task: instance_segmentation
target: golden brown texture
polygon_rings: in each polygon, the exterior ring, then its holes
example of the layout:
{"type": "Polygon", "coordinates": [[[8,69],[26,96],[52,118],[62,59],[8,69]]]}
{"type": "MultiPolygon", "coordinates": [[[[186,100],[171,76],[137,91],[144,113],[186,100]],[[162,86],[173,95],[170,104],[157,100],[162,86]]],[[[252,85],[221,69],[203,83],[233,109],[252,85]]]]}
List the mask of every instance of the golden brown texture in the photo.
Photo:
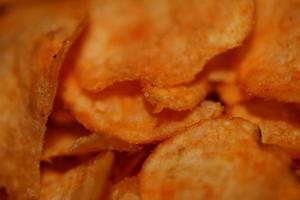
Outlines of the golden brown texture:
{"type": "Polygon", "coordinates": [[[127,0],[91,0],[91,9],[90,27],[86,34],[76,66],[77,75],[83,88],[91,90],[101,90],[117,81],[139,79],[156,86],[171,86],[191,82],[202,69],[205,63],[214,56],[234,47],[239,46],[248,34],[251,28],[254,8],[254,2],[250,0],[227,0],[223,1],[211,0],[143,0],[139,1],[127,0]]]}
{"type": "MultiPolygon", "coordinates": [[[[56,181],[52,181],[44,182],[42,189],[42,200],[59,200],[63,199],[72,200],[99,200],[103,196],[106,189],[109,177],[113,164],[114,156],[112,152],[107,152],[97,156],[96,158],[88,162],[71,169],[63,174],[59,176],[55,176],[52,178],[56,178],[56,181]]],[[[49,173],[45,175],[54,175],[49,173]]]]}
{"type": "Polygon", "coordinates": [[[161,112],[165,107],[172,110],[179,111],[190,110],[194,108],[207,97],[211,90],[210,83],[204,77],[200,77],[191,83],[187,85],[182,86],[166,87],[168,88],[154,86],[147,84],[144,85],[144,95],[145,99],[155,106],[154,112],[161,112]]]}
{"type": "Polygon", "coordinates": [[[256,23],[254,28],[254,32],[250,39],[247,43],[243,50],[244,54],[239,65],[239,79],[244,89],[252,95],[266,98],[289,102],[300,102],[300,28],[300,19],[299,15],[300,11],[300,4],[299,0],[256,0],[256,23]]]}
{"type": "Polygon", "coordinates": [[[42,160],[48,161],[56,157],[70,156],[71,155],[78,156],[98,152],[105,151],[105,150],[130,152],[132,153],[138,151],[142,149],[142,147],[134,144],[130,144],[118,139],[109,137],[103,134],[99,133],[91,133],[81,128],[76,127],[72,128],[68,128],[48,127],[46,134],[44,147],[43,149],[42,160]]]}
{"type": "Polygon", "coordinates": [[[28,3],[24,4],[20,3],[17,5],[5,8],[0,15],[0,58],[1,62],[0,73],[0,158],[1,162],[0,168],[0,185],[4,187],[8,195],[8,199],[16,200],[33,199],[37,199],[39,194],[39,159],[41,154],[42,144],[46,121],[50,113],[57,85],[57,78],[61,63],[69,47],[81,28],[84,16],[82,7],[80,11],[75,3],[70,3],[43,1],[32,4],[28,3]]]}
{"type": "Polygon", "coordinates": [[[139,177],[137,176],[133,176],[135,177],[126,178],[121,181],[115,185],[113,187],[110,196],[109,200],[140,200],[139,187],[139,177]]]}
{"type": "Polygon", "coordinates": [[[197,124],[181,134],[159,145],[154,152],[146,161],[142,169],[140,176],[140,186],[141,196],[143,200],[176,199],[209,199],[213,200],[252,199],[260,200],[267,199],[300,199],[300,185],[290,172],[289,167],[289,159],[284,155],[278,155],[277,151],[263,147],[259,142],[259,136],[258,127],[248,122],[238,119],[219,119],[217,120],[208,120],[202,123],[197,124]]]}
{"type": "Polygon", "coordinates": [[[230,116],[239,117],[250,121],[254,123],[258,124],[261,130],[262,142],[268,144],[272,144],[277,145],[291,152],[293,156],[300,157],[300,113],[293,104],[281,103],[269,101],[257,100],[253,100],[236,105],[229,109],[228,113],[230,116]]]}
{"type": "Polygon", "coordinates": [[[123,82],[112,86],[96,94],[86,92],[81,89],[72,73],[70,73],[64,81],[62,92],[62,97],[66,105],[71,111],[79,122],[80,122],[88,129],[95,132],[105,133],[123,140],[130,143],[149,143],[167,138],[173,135],[177,131],[181,130],[198,122],[203,119],[215,118],[221,114],[223,110],[221,104],[210,102],[204,102],[192,111],[178,112],[167,110],[158,114],[153,114],[151,106],[144,99],[139,86],[136,82],[123,82]]]}

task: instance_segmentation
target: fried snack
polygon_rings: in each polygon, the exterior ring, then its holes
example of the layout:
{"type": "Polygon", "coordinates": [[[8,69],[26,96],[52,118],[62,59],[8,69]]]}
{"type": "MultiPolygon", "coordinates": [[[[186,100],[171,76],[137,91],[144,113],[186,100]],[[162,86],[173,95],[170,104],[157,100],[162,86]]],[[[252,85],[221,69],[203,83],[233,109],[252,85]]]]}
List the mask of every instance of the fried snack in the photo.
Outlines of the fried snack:
{"type": "Polygon", "coordinates": [[[143,200],[176,199],[220,199],[224,200],[239,199],[300,199],[300,185],[291,173],[289,169],[289,159],[283,155],[278,156],[276,151],[272,152],[259,144],[259,136],[258,127],[246,121],[238,119],[219,119],[217,120],[208,120],[192,127],[183,133],[159,145],[154,152],[145,162],[140,175],[140,187],[141,197],[143,200]]]}
{"type": "Polygon", "coordinates": [[[87,163],[82,164],[68,171],[60,177],[55,181],[52,181],[42,187],[42,195],[41,199],[44,200],[65,199],[75,200],[96,200],[100,199],[104,194],[112,167],[113,163],[114,157],[112,152],[107,152],[98,156],[93,160],[92,160],[87,163]]]}
{"type": "Polygon", "coordinates": [[[239,58],[238,54],[241,48],[241,47],[231,50],[216,57],[209,62],[205,68],[204,74],[206,74],[207,78],[214,86],[215,93],[218,95],[219,100],[227,106],[231,106],[250,98],[239,86],[237,82],[236,63],[239,62],[239,58]]]}
{"type": "Polygon", "coordinates": [[[104,133],[120,139],[130,143],[149,143],[165,139],[171,136],[176,132],[184,129],[204,119],[214,118],[220,115],[223,111],[222,107],[219,103],[209,102],[204,102],[192,111],[183,112],[165,111],[155,115],[151,111],[151,107],[144,99],[139,85],[135,82],[123,82],[108,88],[97,94],[85,92],[81,89],[71,72],[64,81],[62,92],[62,98],[77,120],[85,126],[89,130],[95,132],[104,133]]]}
{"type": "Polygon", "coordinates": [[[300,70],[299,66],[300,62],[300,20],[299,16],[300,10],[300,5],[298,0],[257,0],[256,25],[255,25],[253,35],[243,50],[244,55],[239,66],[239,78],[243,88],[248,92],[255,96],[289,102],[300,102],[300,77],[299,79],[300,70]]]}
{"type": "Polygon", "coordinates": [[[236,82],[231,82],[227,83],[220,83],[216,85],[216,92],[223,103],[228,106],[232,106],[237,104],[243,101],[250,99],[249,95],[248,95],[238,86],[236,82]]]}
{"type": "Polygon", "coordinates": [[[152,85],[164,87],[187,83],[193,80],[202,69],[205,63],[214,56],[234,47],[239,46],[248,34],[252,26],[252,20],[255,3],[251,0],[179,0],[175,1],[167,0],[143,0],[139,1],[125,0],[91,0],[91,7],[90,27],[86,34],[76,66],[77,75],[83,88],[94,91],[100,91],[116,82],[139,79],[152,85]]]}
{"type": "Polygon", "coordinates": [[[151,104],[155,106],[154,112],[157,113],[161,112],[165,107],[172,110],[179,111],[190,110],[196,107],[199,103],[203,101],[208,94],[209,94],[211,90],[211,86],[209,82],[203,77],[199,77],[193,82],[187,85],[182,86],[168,87],[166,88],[153,86],[149,84],[145,84],[144,89],[143,87],[144,92],[144,96],[151,104]]]}
{"type": "Polygon", "coordinates": [[[142,149],[142,146],[127,143],[118,139],[109,137],[103,134],[89,133],[85,130],[77,127],[73,128],[66,128],[50,127],[46,133],[45,142],[42,156],[42,160],[48,161],[56,157],[69,156],[73,155],[76,156],[98,152],[110,150],[112,151],[129,152],[131,153],[136,152],[142,149]]]}
{"type": "Polygon", "coordinates": [[[230,116],[239,117],[248,120],[254,123],[258,124],[261,130],[262,142],[268,144],[273,144],[281,147],[290,151],[291,151],[292,155],[299,157],[300,155],[300,112],[296,109],[294,105],[285,103],[281,103],[269,101],[257,100],[254,100],[246,102],[234,106],[227,111],[230,116]]]}
{"type": "Polygon", "coordinates": [[[58,74],[60,66],[69,47],[79,32],[82,28],[84,16],[84,6],[80,9],[78,3],[67,1],[62,2],[42,1],[31,3],[21,3],[5,8],[0,17],[0,58],[1,62],[0,73],[0,160],[2,161],[0,167],[0,183],[5,189],[9,199],[17,200],[32,199],[37,199],[39,195],[39,160],[41,155],[42,143],[46,122],[52,108],[53,101],[56,91],[58,74]]]}
{"type": "Polygon", "coordinates": [[[139,180],[138,176],[133,176],[135,177],[126,178],[115,185],[113,186],[109,199],[112,200],[138,200],[140,199],[139,188],[139,180]]]}

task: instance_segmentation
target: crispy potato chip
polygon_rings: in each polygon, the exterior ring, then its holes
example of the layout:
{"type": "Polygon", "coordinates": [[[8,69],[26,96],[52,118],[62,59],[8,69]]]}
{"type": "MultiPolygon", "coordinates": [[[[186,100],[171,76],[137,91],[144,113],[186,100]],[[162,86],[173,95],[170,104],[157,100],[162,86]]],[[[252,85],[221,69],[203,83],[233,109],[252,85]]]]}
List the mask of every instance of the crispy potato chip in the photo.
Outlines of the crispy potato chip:
{"type": "Polygon", "coordinates": [[[173,135],[177,131],[181,130],[198,122],[203,119],[213,118],[219,116],[222,112],[222,107],[219,103],[205,102],[192,111],[183,112],[167,111],[162,112],[156,115],[151,112],[151,107],[144,99],[138,83],[134,82],[123,82],[108,88],[97,94],[93,94],[83,91],[79,86],[71,72],[65,79],[62,95],[64,101],[79,122],[80,122],[88,129],[95,132],[102,132],[123,140],[130,143],[148,143],[167,138],[173,135]]]}
{"type": "Polygon", "coordinates": [[[83,88],[95,91],[101,90],[118,81],[139,79],[155,86],[171,86],[191,82],[201,70],[206,62],[214,56],[234,47],[239,46],[248,34],[252,26],[252,20],[255,3],[251,0],[179,0],[175,1],[167,0],[143,0],[139,1],[125,0],[91,0],[91,11],[90,26],[82,45],[82,49],[76,65],[76,73],[83,88]]]}
{"type": "Polygon", "coordinates": [[[0,21],[0,58],[1,62],[0,73],[0,128],[1,132],[0,137],[0,160],[2,160],[0,167],[0,185],[4,187],[8,195],[8,199],[18,200],[31,199],[37,199],[39,194],[39,160],[41,155],[42,143],[46,122],[51,110],[54,97],[56,92],[58,73],[65,54],[75,37],[82,28],[85,8],[80,8],[77,2],[65,1],[61,2],[57,1],[42,1],[33,3],[19,3],[6,8],[1,14],[0,21]]]}
{"type": "Polygon", "coordinates": [[[165,108],[171,109],[177,111],[182,111],[192,109],[205,99],[205,97],[209,94],[211,90],[211,86],[207,80],[203,77],[200,77],[188,85],[171,87],[166,87],[168,88],[154,86],[149,84],[145,84],[144,89],[144,96],[151,104],[155,106],[155,113],[161,112],[165,108]]]}
{"type": "Polygon", "coordinates": [[[89,154],[102,151],[108,150],[129,152],[133,153],[138,151],[142,149],[142,146],[127,143],[118,139],[107,136],[103,134],[90,134],[85,130],[77,127],[73,128],[65,128],[51,127],[47,130],[45,139],[44,150],[42,156],[42,160],[47,161],[53,158],[58,157],[65,156],[89,154]]]}
{"type": "Polygon", "coordinates": [[[228,113],[230,116],[239,117],[246,119],[254,123],[258,124],[261,130],[262,140],[263,143],[277,145],[286,149],[292,151],[291,153],[300,155],[300,112],[295,109],[295,106],[291,104],[281,103],[269,101],[258,100],[254,100],[246,102],[236,105],[229,109],[228,113]]]}
{"type": "Polygon", "coordinates": [[[112,168],[114,158],[113,153],[108,152],[98,156],[93,160],[86,163],[78,166],[68,171],[60,177],[59,176],[57,181],[53,181],[48,184],[42,186],[42,200],[59,200],[63,199],[74,200],[96,200],[100,199],[106,189],[106,187],[109,177],[110,172],[112,168]]]}
{"type": "Polygon", "coordinates": [[[227,200],[238,199],[300,199],[300,185],[292,175],[289,169],[289,159],[285,156],[280,158],[276,153],[266,149],[259,144],[259,135],[258,128],[252,124],[240,119],[219,119],[217,120],[208,120],[192,127],[182,134],[171,139],[160,145],[146,161],[141,172],[140,179],[140,184],[141,198],[145,200],[174,199],[217,199],[227,200]]]}
{"type": "Polygon", "coordinates": [[[257,0],[256,23],[253,36],[248,42],[244,49],[244,55],[239,66],[240,82],[246,91],[255,96],[289,102],[300,102],[300,56],[300,19],[299,15],[300,11],[300,4],[298,0],[257,0]]]}
{"type": "Polygon", "coordinates": [[[250,97],[243,91],[241,89],[237,84],[236,82],[231,82],[233,83],[220,83],[216,85],[216,92],[218,95],[220,99],[225,105],[232,106],[237,104],[243,101],[250,99],[250,97]]]}
{"type": "Polygon", "coordinates": [[[139,179],[137,176],[133,176],[135,177],[126,178],[115,185],[112,189],[109,199],[112,200],[140,200],[139,187],[139,179]]]}

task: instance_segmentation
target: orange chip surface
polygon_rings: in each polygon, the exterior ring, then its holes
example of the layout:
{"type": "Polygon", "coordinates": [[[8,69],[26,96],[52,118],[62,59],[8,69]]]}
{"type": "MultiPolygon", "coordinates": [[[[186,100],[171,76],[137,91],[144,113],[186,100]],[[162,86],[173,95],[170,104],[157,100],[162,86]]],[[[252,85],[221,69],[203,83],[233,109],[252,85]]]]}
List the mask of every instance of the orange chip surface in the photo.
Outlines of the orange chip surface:
{"type": "Polygon", "coordinates": [[[135,177],[126,178],[115,185],[113,187],[110,196],[109,200],[138,200],[140,199],[139,188],[139,180],[138,176],[133,176],[135,177]]]}
{"type": "Polygon", "coordinates": [[[64,108],[62,103],[60,99],[59,101],[57,97],[54,102],[54,105],[50,116],[49,117],[49,121],[53,124],[60,126],[71,126],[77,123],[75,119],[71,114],[69,111],[64,108]]]}
{"type": "Polygon", "coordinates": [[[163,88],[165,87],[161,87],[153,86],[149,84],[145,84],[143,89],[144,91],[144,96],[151,104],[155,106],[154,112],[159,113],[165,108],[177,111],[181,111],[188,110],[192,109],[205,99],[205,97],[209,94],[211,90],[211,86],[207,80],[203,77],[199,77],[191,83],[187,85],[178,86],[163,88]]]}
{"type": "Polygon", "coordinates": [[[39,164],[46,122],[51,110],[54,97],[56,92],[58,73],[65,54],[82,27],[85,15],[84,8],[78,9],[78,3],[69,1],[43,1],[32,3],[20,3],[6,7],[0,12],[0,58],[1,62],[0,73],[0,162],[0,183],[5,189],[9,199],[17,200],[32,199],[37,199],[39,194],[39,164]]]}
{"type": "Polygon", "coordinates": [[[254,7],[254,0],[179,0],[175,1],[167,0],[143,0],[139,1],[125,0],[92,0],[90,8],[91,15],[89,28],[83,41],[81,51],[76,66],[77,75],[84,89],[99,91],[118,81],[139,79],[155,86],[171,86],[191,82],[201,70],[207,61],[216,55],[240,45],[251,30],[254,7]]]}
{"type": "Polygon", "coordinates": [[[66,78],[64,82],[64,88],[62,94],[63,99],[66,105],[71,111],[79,122],[80,122],[88,129],[95,132],[102,132],[118,138],[130,143],[148,143],[168,138],[173,135],[177,131],[181,130],[198,122],[203,119],[213,118],[219,116],[223,111],[222,107],[219,103],[209,102],[204,102],[192,111],[178,112],[166,110],[158,114],[153,115],[151,105],[146,103],[138,83],[134,82],[122,82],[106,89],[96,94],[86,92],[81,89],[72,73],[70,73],[66,78]]]}
{"type": "MultiPolygon", "coordinates": [[[[113,153],[109,152],[98,155],[95,159],[71,169],[64,174],[58,176],[56,181],[52,181],[46,182],[48,184],[42,185],[42,194],[41,199],[44,200],[65,199],[88,200],[96,200],[100,199],[104,194],[112,167],[113,163],[114,157],[113,153]]],[[[51,173],[46,175],[52,175],[51,173]]]]}
{"type": "Polygon", "coordinates": [[[126,152],[136,152],[142,149],[142,147],[134,144],[130,144],[116,138],[112,138],[107,136],[103,134],[89,133],[85,130],[77,127],[73,128],[65,128],[51,127],[47,130],[46,134],[44,148],[42,156],[42,160],[48,161],[55,157],[70,156],[70,155],[77,156],[85,154],[89,154],[103,151],[108,150],[126,152]]]}
{"type": "Polygon", "coordinates": [[[140,175],[140,183],[141,199],[145,200],[174,199],[214,199],[218,200],[247,199],[300,199],[300,185],[296,179],[291,173],[289,167],[289,159],[283,155],[277,155],[277,152],[265,148],[259,144],[259,136],[258,127],[246,121],[239,119],[220,119],[216,120],[210,120],[197,124],[181,134],[159,145],[145,162],[140,175]]]}
{"type": "Polygon", "coordinates": [[[290,104],[259,100],[253,100],[236,105],[229,109],[228,113],[230,116],[239,117],[246,119],[254,123],[258,124],[261,130],[262,142],[268,144],[272,144],[277,145],[291,151],[295,156],[300,157],[300,111],[296,110],[295,105],[290,104]]]}
{"type": "Polygon", "coordinates": [[[233,82],[229,83],[218,83],[216,86],[216,92],[218,95],[220,99],[225,105],[232,106],[237,104],[250,98],[237,84],[236,82],[233,82]]]}
{"type": "Polygon", "coordinates": [[[206,65],[204,73],[206,74],[207,78],[214,86],[214,90],[218,96],[219,100],[225,104],[225,105],[229,106],[233,105],[250,98],[248,94],[244,91],[242,89],[237,81],[238,75],[236,71],[236,66],[239,61],[240,57],[239,58],[240,51],[243,46],[238,48],[231,50],[218,56],[213,59],[206,65]]]}
{"type": "Polygon", "coordinates": [[[241,63],[239,65],[239,74],[240,82],[245,90],[255,96],[289,102],[300,102],[300,56],[300,19],[299,15],[300,11],[300,5],[298,0],[256,0],[257,7],[256,12],[256,24],[254,28],[254,33],[243,50],[244,52],[241,63]]]}

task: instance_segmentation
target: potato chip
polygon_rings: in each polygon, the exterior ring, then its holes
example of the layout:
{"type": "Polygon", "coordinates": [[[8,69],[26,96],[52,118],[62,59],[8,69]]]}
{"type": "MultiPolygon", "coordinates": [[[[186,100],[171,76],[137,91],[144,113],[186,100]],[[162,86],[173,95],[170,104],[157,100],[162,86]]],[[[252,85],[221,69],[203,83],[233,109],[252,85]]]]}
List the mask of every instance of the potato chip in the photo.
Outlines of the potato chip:
{"type": "Polygon", "coordinates": [[[293,152],[290,152],[294,154],[297,153],[300,157],[300,112],[296,110],[294,105],[290,104],[259,100],[254,100],[246,102],[236,105],[229,109],[228,113],[230,116],[239,117],[246,119],[254,123],[258,124],[261,130],[262,140],[263,143],[277,145],[293,152]]]}
{"type": "Polygon", "coordinates": [[[42,167],[41,170],[41,183],[42,187],[48,187],[48,185],[57,183],[60,178],[62,177],[63,173],[60,171],[54,169],[48,166],[46,167],[42,167]]]}
{"type": "Polygon", "coordinates": [[[109,200],[138,200],[140,199],[139,190],[139,179],[137,176],[133,176],[135,177],[126,178],[115,185],[112,189],[109,200]]]}
{"type": "Polygon", "coordinates": [[[71,126],[77,123],[75,119],[70,112],[66,109],[64,107],[61,101],[58,100],[58,97],[54,102],[54,106],[50,116],[49,117],[49,121],[54,124],[60,126],[71,126]]]}
{"type": "Polygon", "coordinates": [[[130,143],[148,143],[168,138],[173,135],[177,131],[181,130],[198,122],[203,119],[213,118],[219,116],[222,112],[222,106],[218,103],[208,102],[204,102],[195,109],[191,111],[183,112],[178,112],[166,110],[156,115],[151,112],[151,107],[144,99],[138,83],[134,82],[123,82],[112,86],[97,94],[85,92],[79,86],[71,72],[66,78],[64,82],[64,88],[62,94],[63,99],[66,105],[71,111],[79,122],[80,122],[88,129],[95,132],[105,133],[130,143]]]}
{"type": "Polygon", "coordinates": [[[289,102],[300,102],[300,66],[300,19],[299,15],[300,11],[300,4],[298,0],[257,0],[256,23],[253,36],[248,42],[244,49],[244,54],[239,65],[240,82],[246,91],[255,96],[289,102]]]}
{"type": "Polygon", "coordinates": [[[80,138],[84,137],[88,137],[89,133],[87,131],[80,129],[77,128],[79,127],[71,128],[67,128],[49,127],[49,125],[45,135],[42,157],[42,160],[47,161],[54,157],[63,156],[67,154],[71,147],[75,142],[77,140],[80,138]]]}
{"type": "Polygon", "coordinates": [[[167,0],[143,0],[139,1],[125,0],[91,0],[91,8],[90,27],[86,34],[76,66],[77,75],[84,89],[99,91],[118,81],[138,79],[155,86],[165,87],[191,82],[202,69],[205,63],[214,56],[234,47],[239,46],[248,34],[252,26],[252,20],[255,3],[251,0],[179,0],[175,1],[167,0]]]}
{"type": "Polygon", "coordinates": [[[177,111],[182,111],[192,109],[205,99],[205,97],[209,94],[211,90],[211,86],[207,80],[203,77],[200,77],[188,85],[171,87],[166,87],[168,88],[153,86],[145,83],[144,90],[144,96],[151,104],[155,106],[155,113],[161,112],[165,108],[171,109],[177,111]]]}
{"type": "Polygon", "coordinates": [[[225,105],[232,106],[237,104],[243,101],[250,99],[250,98],[243,90],[242,92],[241,88],[234,82],[230,83],[220,83],[216,85],[216,92],[218,95],[220,99],[225,105]]]}
{"type": "Polygon", "coordinates": [[[215,92],[218,96],[219,100],[220,100],[226,105],[230,106],[236,104],[249,98],[249,97],[239,86],[237,82],[236,63],[240,62],[239,61],[239,57],[238,55],[241,48],[236,48],[220,55],[216,57],[209,62],[205,68],[204,72],[206,75],[208,80],[213,83],[215,92]]]}
{"type": "Polygon", "coordinates": [[[109,137],[103,134],[88,133],[86,130],[77,127],[73,128],[65,128],[51,127],[47,130],[45,139],[44,150],[42,156],[42,160],[47,161],[52,159],[52,158],[65,156],[89,154],[103,151],[108,150],[129,152],[133,153],[138,151],[142,149],[142,147],[138,145],[132,144],[127,143],[118,139],[109,137]]]}
{"type": "Polygon", "coordinates": [[[215,57],[207,63],[207,64],[204,69],[203,73],[205,73],[209,81],[215,83],[230,83],[235,81],[236,79],[236,70],[235,72],[236,61],[237,63],[239,58],[237,55],[238,50],[242,47],[240,47],[232,50],[230,50],[215,57]]]}
{"type": "Polygon", "coordinates": [[[75,200],[96,200],[100,199],[106,189],[106,187],[109,177],[110,172],[112,168],[114,156],[112,152],[108,152],[98,156],[93,160],[78,166],[68,171],[60,177],[59,177],[57,181],[50,182],[50,184],[42,185],[42,200],[66,199],[75,200]]]}
{"type": "Polygon", "coordinates": [[[264,148],[259,142],[259,135],[258,128],[252,124],[246,121],[238,119],[219,119],[217,120],[208,120],[192,127],[182,134],[175,137],[158,146],[151,156],[146,161],[142,169],[140,177],[140,187],[141,197],[143,200],[176,199],[217,199],[227,200],[236,199],[300,199],[300,185],[291,173],[289,169],[289,159],[286,157],[279,157],[276,153],[264,148]]]}
{"type": "Polygon", "coordinates": [[[73,41],[82,28],[84,16],[84,7],[80,8],[79,3],[68,1],[42,1],[33,3],[19,3],[6,8],[1,12],[0,23],[0,58],[1,62],[0,73],[0,148],[0,183],[5,189],[8,195],[8,199],[20,200],[29,199],[37,199],[39,194],[39,160],[41,155],[42,143],[46,121],[52,108],[53,101],[56,91],[58,73],[65,54],[73,41]]]}

